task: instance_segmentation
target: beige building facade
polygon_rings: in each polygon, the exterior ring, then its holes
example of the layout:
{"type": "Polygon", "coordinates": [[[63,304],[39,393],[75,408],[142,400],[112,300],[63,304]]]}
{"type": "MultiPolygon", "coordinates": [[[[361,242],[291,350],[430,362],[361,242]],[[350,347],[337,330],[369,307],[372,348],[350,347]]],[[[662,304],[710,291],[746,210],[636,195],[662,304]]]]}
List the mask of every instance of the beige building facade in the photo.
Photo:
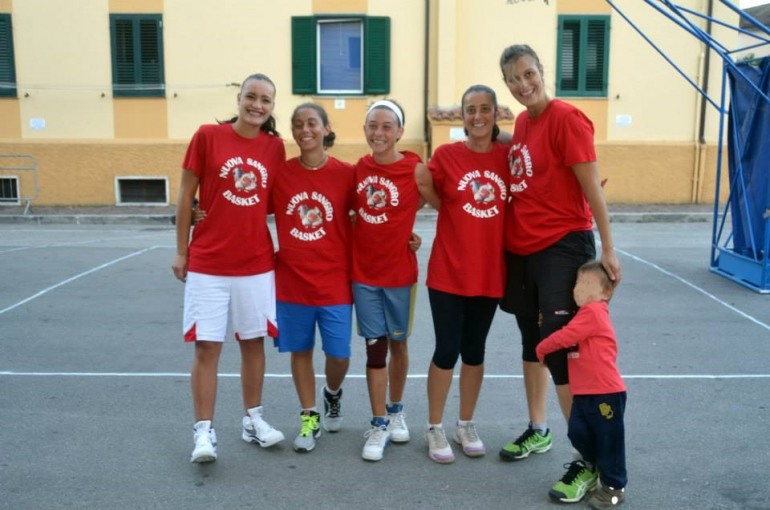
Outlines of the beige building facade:
{"type": "MultiPolygon", "coordinates": [[[[606,191],[609,202],[658,203],[709,203],[713,201],[719,117],[710,105],[701,119],[701,96],[603,0],[221,0],[0,0],[0,27],[9,26],[10,42],[0,47],[12,52],[12,82],[0,80],[0,156],[29,155],[36,169],[37,191],[30,171],[0,162],[0,181],[14,179],[19,197],[35,196],[34,205],[129,205],[137,203],[174,204],[186,144],[199,125],[229,118],[236,113],[236,98],[241,80],[255,71],[269,75],[277,86],[275,114],[290,156],[298,153],[290,137],[289,118],[296,105],[312,100],[325,106],[338,139],[331,153],[351,162],[368,152],[362,129],[367,105],[383,97],[395,98],[406,111],[406,130],[400,146],[428,157],[434,148],[460,136],[461,122],[430,118],[428,110],[456,106],[466,87],[480,82],[495,88],[500,104],[518,115],[522,109],[505,88],[497,62],[504,47],[516,43],[529,43],[541,57],[549,93],[581,107],[595,124],[600,171],[609,180],[606,191]],[[571,94],[557,90],[564,21],[584,19],[597,19],[606,29],[606,75],[599,95],[571,94]],[[361,72],[361,85],[329,84],[318,66],[308,75],[304,66],[329,58],[321,50],[336,40],[322,34],[337,29],[349,31],[343,65],[361,72]],[[121,36],[133,28],[138,46],[150,41],[158,54],[139,63],[141,71],[120,68],[131,47],[121,47],[121,36]],[[120,85],[120,72],[145,73],[153,73],[148,86],[120,85]],[[301,40],[303,26],[318,27],[318,39],[301,40]]],[[[642,2],[618,2],[683,71],[699,83],[704,80],[705,47],[642,2]]],[[[721,88],[721,62],[712,60],[708,80],[712,92],[721,88]]],[[[737,16],[716,2],[714,17],[732,25],[737,16]]],[[[705,12],[707,0],[680,1],[694,11],[705,12]]],[[[501,129],[511,130],[511,119],[501,120],[501,129]]]]}

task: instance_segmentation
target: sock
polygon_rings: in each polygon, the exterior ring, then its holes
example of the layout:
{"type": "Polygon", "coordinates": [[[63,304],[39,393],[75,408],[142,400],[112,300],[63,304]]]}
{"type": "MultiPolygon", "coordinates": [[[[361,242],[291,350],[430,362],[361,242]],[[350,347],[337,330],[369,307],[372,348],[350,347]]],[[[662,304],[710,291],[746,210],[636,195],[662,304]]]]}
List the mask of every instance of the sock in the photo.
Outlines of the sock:
{"type": "Polygon", "coordinates": [[[530,422],[530,426],[532,429],[541,433],[541,435],[545,435],[546,434],[548,430],[547,423],[536,423],[530,422]]]}
{"type": "Polygon", "coordinates": [[[263,411],[263,407],[264,406],[261,405],[247,409],[247,415],[248,417],[261,416],[263,411]]]}
{"type": "Polygon", "coordinates": [[[428,423],[428,430],[431,430],[435,428],[443,428],[443,423],[433,424],[428,423]]]}
{"type": "Polygon", "coordinates": [[[304,408],[301,410],[301,414],[307,414],[316,413],[318,412],[317,407],[318,406],[314,406],[310,408],[304,408]]]}
{"type": "Polygon", "coordinates": [[[471,420],[458,420],[457,422],[457,426],[464,426],[471,422],[471,420]]]}
{"type": "Polygon", "coordinates": [[[327,386],[326,385],[325,388],[326,392],[334,396],[338,395],[341,390],[341,387],[336,390],[332,390],[327,386]]]}

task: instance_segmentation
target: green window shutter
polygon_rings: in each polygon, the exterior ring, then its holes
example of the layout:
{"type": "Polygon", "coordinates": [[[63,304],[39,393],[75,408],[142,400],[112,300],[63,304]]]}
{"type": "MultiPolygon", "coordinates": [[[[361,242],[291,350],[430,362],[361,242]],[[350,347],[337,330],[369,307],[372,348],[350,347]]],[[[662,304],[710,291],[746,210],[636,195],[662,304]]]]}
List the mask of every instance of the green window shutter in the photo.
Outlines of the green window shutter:
{"type": "Polygon", "coordinates": [[[585,87],[586,95],[606,96],[607,94],[609,19],[589,19],[586,23],[586,48],[585,87]]]}
{"type": "Polygon", "coordinates": [[[141,90],[145,95],[163,96],[165,87],[164,80],[162,34],[162,21],[160,15],[150,17],[144,17],[137,20],[138,30],[139,64],[138,83],[147,86],[141,90]]]}
{"type": "Polygon", "coordinates": [[[559,21],[559,25],[557,81],[557,95],[562,94],[574,94],[578,92],[579,82],[580,46],[580,21],[577,20],[560,17],[559,21]]]}
{"type": "Polygon", "coordinates": [[[10,14],[0,14],[0,97],[16,97],[17,93],[15,71],[15,59],[14,55],[12,27],[10,14]]]}
{"type": "Polygon", "coordinates": [[[162,19],[160,15],[110,15],[111,42],[113,81],[113,94],[117,97],[156,96],[163,97],[165,88],[164,76],[162,33],[162,19]]]}
{"type": "Polygon", "coordinates": [[[364,93],[382,95],[390,93],[390,19],[386,17],[365,17],[364,38],[364,93]]]}
{"type": "Polygon", "coordinates": [[[308,17],[292,17],[292,94],[316,94],[317,44],[316,17],[310,16],[308,17]]]}
{"type": "Polygon", "coordinates": [[[566,95],[588,97],[606,97],[607,90],[609,59],[609,16],[559,16],[558,32],[556,96],[566,95]]]}

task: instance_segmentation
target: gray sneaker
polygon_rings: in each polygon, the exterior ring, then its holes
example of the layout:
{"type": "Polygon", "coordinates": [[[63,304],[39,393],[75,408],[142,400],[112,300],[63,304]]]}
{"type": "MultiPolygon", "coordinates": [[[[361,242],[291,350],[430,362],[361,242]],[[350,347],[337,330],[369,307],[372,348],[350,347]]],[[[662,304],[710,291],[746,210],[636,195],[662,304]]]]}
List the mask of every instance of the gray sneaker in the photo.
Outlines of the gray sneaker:
{"type": "Polygon", "coordinates": [[[332,433],[337,432],[341,429],[343,419],[341,411],[341,399],[343,392],[341,387],[336,395],[330,394],[324,385],[323,393],[325,414],[324,412],[323,425],[325,430],[332,433]]]}
{"type": "Polygon", "coordinates": [[[320,436],[321,432],[319,423],[320,415],[316,412],[311,412],[307,414],[302,413],[300,416],[302,424],[300,432],[294,440],[293,445],[294,450],[299,453],[307,453],[313,450],[316,445],[316,439],[320,436]]]}

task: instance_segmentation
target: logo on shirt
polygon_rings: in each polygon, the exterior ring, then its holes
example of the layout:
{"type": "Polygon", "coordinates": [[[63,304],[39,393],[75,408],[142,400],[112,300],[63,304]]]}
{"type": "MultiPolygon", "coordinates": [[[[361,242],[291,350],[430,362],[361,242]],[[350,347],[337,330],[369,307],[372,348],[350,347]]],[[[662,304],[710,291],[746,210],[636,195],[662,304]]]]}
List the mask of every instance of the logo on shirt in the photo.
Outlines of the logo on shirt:
{"type": "Polygon", "coordinates": [[[508,159],[510,174],[510,189],[511,193],[516,193],[524,191],[527,187],[527,183],[526,178],[533,175],[531,156],[527,146],[520,143],[517,143],[512,145],[508,155],[508,159]]]}
{"type": "Polygon", "coordinates": [[[256,205],[261,201],[258,195],[259,188],[266,189],[268,180],[268,171],[262,163],[251,158],[244,159],[238,155],[227,160],[221,167],[219,173],[219,177],[223,179],[230,179],[232,183],[232,189],[226,189],[223,193],[224,198],[235,205],[240,206],[252,206],[256,205]]]}
{"type": "Polygon", "coordinates": [[[356,192],[359,196],[358,203],[363,205],[359,207],[357,212],[359,217],[364,221],[371,224],[377,224],[386,223],[388,219],[387,209],[399,206],[399,191],[395,184],[389,179],[383,176],[370,175],[358,183],[356,187],[356,192]]]}
{"type": "Polygon", "coordinates": [[[316,241],[324,237],[327,233],[324,228],[325,222],[332,222],[334,218],[334,210],[331,201],[321,193],[315,191],[309,192],[303,191],[292,196],[287,205],[285,214],[294,219],[294,226],[289,231],[290,235],[302,241],[316,241]]]}
{"type": "Polygon", "coordinates": [[[505,183],[501,177],[494,172],[487,170],[472,170],[464,175],[458,183],[457,190],[466,194],[467,198],[462,208],[467,213],[476,218],[493,218],[501,213],[500,204],[506,200],[507,195],[505,183]]]}

